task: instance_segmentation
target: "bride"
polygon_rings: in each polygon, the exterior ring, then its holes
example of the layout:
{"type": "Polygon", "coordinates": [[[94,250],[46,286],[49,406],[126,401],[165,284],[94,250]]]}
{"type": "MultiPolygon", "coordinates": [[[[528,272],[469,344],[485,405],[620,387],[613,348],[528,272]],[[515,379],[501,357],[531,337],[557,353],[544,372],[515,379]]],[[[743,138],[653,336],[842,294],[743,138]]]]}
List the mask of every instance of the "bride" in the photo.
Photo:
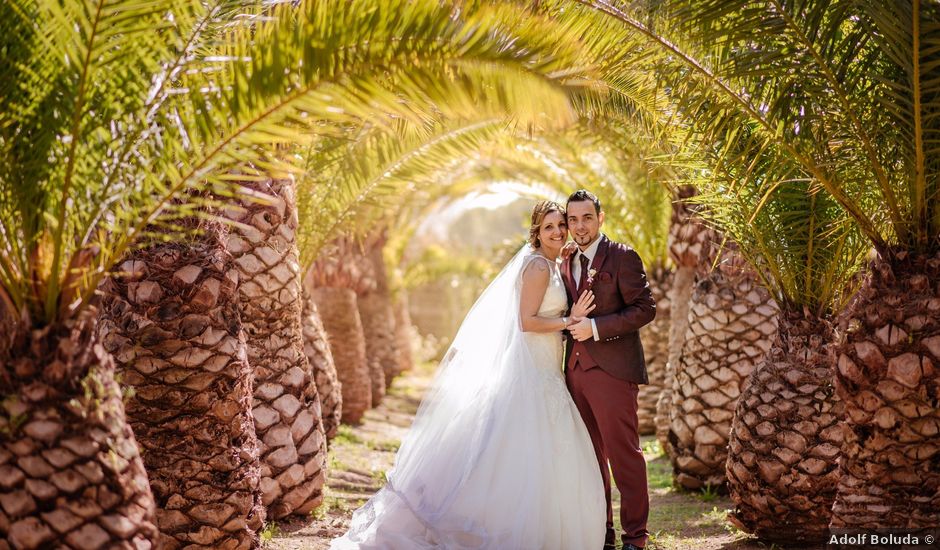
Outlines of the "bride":
{"type": "Polygon", "coordinates": [[[571,318],[564,317],[568,302],[556,259],[568,237],[563,206],[546,200],[534,207],[529,240],[478,299],[466,317],[443,361],[387,476],[387,484],[355,513],[348,532],[331,544],[330,549],[418,550],[435,548],[504,550],[599,549],[604,545],[606,514],[605,492],[589,435],[567,390],[561,369],[563,361],[562,329],[591,313],[593,296],[587,291],[572,308],[571,318]]]}

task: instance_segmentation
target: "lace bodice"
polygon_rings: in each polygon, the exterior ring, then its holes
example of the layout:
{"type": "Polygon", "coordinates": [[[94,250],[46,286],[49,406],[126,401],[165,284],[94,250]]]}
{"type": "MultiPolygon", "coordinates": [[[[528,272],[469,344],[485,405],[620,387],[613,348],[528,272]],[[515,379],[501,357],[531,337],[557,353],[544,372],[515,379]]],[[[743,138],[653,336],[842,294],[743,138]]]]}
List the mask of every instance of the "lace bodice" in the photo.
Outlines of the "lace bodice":
{"type": "Polygon", "coordinates": [[[539,254],[532,254],[526,258],[527,264],[534,261],[542,262],[550,266],[550,280],[537,315],[544,317],[559,317],[563,316],[567,309],[567,297],[559,266],[557,262],[553,262],[539,254]]]}
{"type": "MultiPolygon", "coordinates": [[[[563,336],[559,331],[544,333],[526,332],[525,336],[529,349],[535,360],[535,364],[544,384],[540,391],[547,404],[552,417],[555,418],[564,412],[570,404],[570,397],[565,386],[562,368],[563,356],[563,336]]],[[[558,264],[538,254],[532,254],[527,258],[527,262],[540,261],[550,265],[550,280],[538,312],[540,317],[562,317],[567,310],[567,295],[558,264]]]]}

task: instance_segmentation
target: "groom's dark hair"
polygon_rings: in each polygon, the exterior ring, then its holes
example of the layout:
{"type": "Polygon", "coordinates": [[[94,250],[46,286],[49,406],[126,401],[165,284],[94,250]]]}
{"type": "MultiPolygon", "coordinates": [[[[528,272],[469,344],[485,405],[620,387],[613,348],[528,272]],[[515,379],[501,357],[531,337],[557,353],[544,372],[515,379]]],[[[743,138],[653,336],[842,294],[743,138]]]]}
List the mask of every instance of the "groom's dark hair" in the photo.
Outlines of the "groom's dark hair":
{"type": "Polygon", "coordinates": [[[596,214],[599,215],[601,211],[601,203],[595,194],[583,189],[579,189],[569,196],[566,203],[566,211],[568,205],[572,202],[590,201],[594,205],[596,214]]]}

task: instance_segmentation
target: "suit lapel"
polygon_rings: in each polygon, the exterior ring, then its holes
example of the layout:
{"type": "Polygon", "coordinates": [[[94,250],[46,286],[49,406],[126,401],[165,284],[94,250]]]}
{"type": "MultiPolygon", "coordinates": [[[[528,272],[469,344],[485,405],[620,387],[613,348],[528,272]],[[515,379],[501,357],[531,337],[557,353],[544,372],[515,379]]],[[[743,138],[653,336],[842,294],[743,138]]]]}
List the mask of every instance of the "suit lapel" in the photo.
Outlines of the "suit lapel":
{"type": "Polygon", "coordinates": [[[563,263],[563,273],[565,284],[568,290],[569,295],[572,299],[577,296],[576,287],[576,283],[573,278],[573,260],[577,253],[572,253],[563,263]]]}
{"type": "Polygon", "coordinates": [[[610,242],[606,235],[602,235],[596,253],[589,268],[599,271],[603,265],[609,248],[610,242]]]}

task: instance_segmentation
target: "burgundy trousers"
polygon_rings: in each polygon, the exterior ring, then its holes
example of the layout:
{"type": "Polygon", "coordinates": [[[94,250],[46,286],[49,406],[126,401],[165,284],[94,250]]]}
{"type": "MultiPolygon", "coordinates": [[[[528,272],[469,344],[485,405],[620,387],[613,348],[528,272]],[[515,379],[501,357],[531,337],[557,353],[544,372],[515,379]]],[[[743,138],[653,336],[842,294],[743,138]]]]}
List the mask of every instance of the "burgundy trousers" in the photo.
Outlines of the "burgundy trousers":
{"type": "Polygon", "coordinates": [[[590,434],[603,480],[607,502],[607,543],[613,544],[615,540],[610,479],[611,471],[621,496],[620,514],[623,543],[644,547],[648,538],[647,524],[649,506],[646,465],[639,442],[637,411],[638,386],[634,383],[615,378],[598,367],[584,370],[579,362],[566,371],[567,386],[590,434]]]}

